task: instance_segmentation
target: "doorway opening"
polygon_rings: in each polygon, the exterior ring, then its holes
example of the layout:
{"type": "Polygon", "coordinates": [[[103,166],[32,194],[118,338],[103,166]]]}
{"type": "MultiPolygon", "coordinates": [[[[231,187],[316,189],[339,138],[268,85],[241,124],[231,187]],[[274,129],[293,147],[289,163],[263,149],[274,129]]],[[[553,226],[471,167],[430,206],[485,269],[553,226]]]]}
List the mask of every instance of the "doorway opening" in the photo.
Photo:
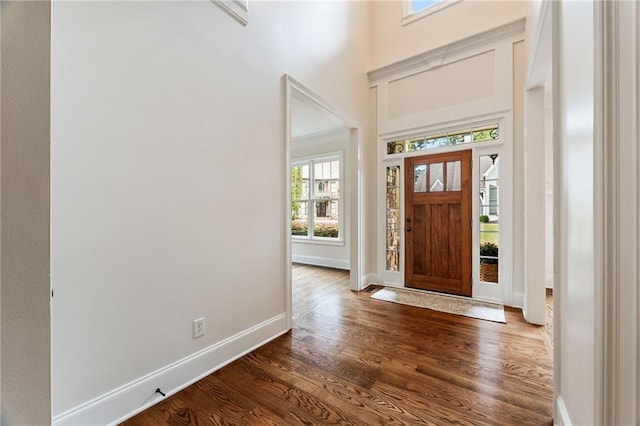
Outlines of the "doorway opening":
{"type": "Polygon", "coordinates": [[[362,276],[360,219],[361,199],[359,126],[314,92],[286,74],[283,78],[284,88],[284,139],[285,233],[285,299],[288,329],[292,327],[293,307],[292,262],[310,267],[298,268],[297,272],[303,271],[307,273],[315,268],[331,268],[348,272],[349,289],[356,291],[361,289],[362,276]]]}
{"type": "Polygon", "coordinates": [[[475,300],[511,306],[515,305],[512,285],[513,263],[513,222],[511,212],[513,208],[512,173],[511,156],[514,144],[508,139],[510,121],[508,116],[493,114],[480,120],[472,119],[461,120],[447,128],[430,128],[410,134],[398,133],[382,139],[384,153],[381,160],[379,187],[379,229],[384,229],[379,248],[379,275],[382,284],[397,287],[409,287],[469,297],[475,300]]]}

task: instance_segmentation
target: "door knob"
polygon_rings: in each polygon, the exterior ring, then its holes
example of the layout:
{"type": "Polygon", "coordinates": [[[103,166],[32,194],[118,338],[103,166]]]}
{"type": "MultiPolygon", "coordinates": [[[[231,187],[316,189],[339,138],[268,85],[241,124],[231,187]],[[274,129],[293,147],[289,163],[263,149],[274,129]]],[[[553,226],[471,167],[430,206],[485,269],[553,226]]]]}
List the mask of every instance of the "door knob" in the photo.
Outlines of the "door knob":
{"type": "Polygon", "coordinates": [[[412,231],[411,230],[411,227],[407,227],[406,230],[408,232],[412,231]]]}

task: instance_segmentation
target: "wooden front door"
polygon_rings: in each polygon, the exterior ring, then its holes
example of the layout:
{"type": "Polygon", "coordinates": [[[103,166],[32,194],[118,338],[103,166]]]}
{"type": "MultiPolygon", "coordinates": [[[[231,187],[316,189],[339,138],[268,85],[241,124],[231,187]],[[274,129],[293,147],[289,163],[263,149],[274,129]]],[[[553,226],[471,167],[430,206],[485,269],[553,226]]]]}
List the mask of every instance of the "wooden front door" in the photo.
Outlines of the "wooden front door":
{"type": "Polygon", "coordinates": [[[471,296],[471,272],[472,268],[471,231],[471,150],[415,157],[405,159],[405,210],[406,214],[405,227],[405,286],[467,296],[471,296]]]}

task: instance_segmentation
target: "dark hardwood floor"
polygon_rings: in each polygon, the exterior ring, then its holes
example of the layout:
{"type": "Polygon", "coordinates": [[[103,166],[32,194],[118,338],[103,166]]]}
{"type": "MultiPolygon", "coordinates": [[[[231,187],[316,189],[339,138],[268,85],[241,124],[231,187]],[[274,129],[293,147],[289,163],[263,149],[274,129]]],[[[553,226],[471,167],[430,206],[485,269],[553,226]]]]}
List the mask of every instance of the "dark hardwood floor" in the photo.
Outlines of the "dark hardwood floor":
{"type": "Polygon", "coordinates": [[[552,355],[540,328],[525,323],[519,310],[506,309],[507,324],[489,322],[371,299],[369,293],[349,291],[348,272],[300,265],[294,265],[294,327],[291,332],[269,343],[124,423],[128,425],[183,425],[187,424],[280,425],[346,424],[361,425],[449,425],[453,424],[484,425],[549,425],[552,414],[552,355]]]}

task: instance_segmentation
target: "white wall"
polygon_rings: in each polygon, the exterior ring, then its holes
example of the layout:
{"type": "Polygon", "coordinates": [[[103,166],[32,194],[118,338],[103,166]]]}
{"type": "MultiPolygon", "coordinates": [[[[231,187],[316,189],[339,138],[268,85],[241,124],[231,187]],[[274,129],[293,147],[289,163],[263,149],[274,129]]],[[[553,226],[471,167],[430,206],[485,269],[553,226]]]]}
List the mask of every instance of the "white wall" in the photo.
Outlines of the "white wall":
{"type": "Polygon", "coordinates": [[[563,2],[556,7],[560,13],[559,22],[557,66],[560,72],[558,85],[554,83],[554,89],[558,91],[560,106],[554,125],[558,127],[562,172],[556,189],[560,187],[561,211],[561,250],[557,255],[561,256],[560,292],[561,296],[560,319],[554,322],[561,340],[559,351],[561,369],[555,379],[557,383],[558,423],[562,425],[583,425],[599,423],[596,390],[602,386],[598,376],[598,358],[599,350],[596,325],[602,325],[596,317],[598,313],[596,295],[601,294],[599,277],[595,274],[599,263],[596,230],[602,218],[597,216],[598,204],[594,182],[599,179],[600,167],[593,153],[598,148],[596,137],[600,124],[594,121],[596,114],[596,94],[594,70],[597,66],[594,45],[584,40],[596,40],[594,4],[587,2],[563,2]]]}
{"type": "Polygon", "coordinates": [[[0,219],[2,224],[0,261],[2,268],[0,278],[1,286],[1,397],[0,423],[9,425],[18,424],[40,425],[50,423],[50,326],[49,247],[49,100],[50,4],[46,2],[1,2],[0,6],[1,22],[0,28],[1,56],[1,129],[0,196],[2,200],[0,219]]]}
{"type": "MultiPolygon", "coordinates": [[[[192,2],[58,2],[52,6],[52,281],[56,296],[52,308],[53,412],[59,422],[112,421],[152,401],[156,386],[169,392],[284,330],[284,187],[281,122],[281,76],[287,72],[360,123],[367,122],[369,98],[365,69],[369,54],[365,44],[369,20],[368,5],[361,2],[251,2],[249,24],[244,28],[209,1],[192,2]],[[191,320],[204,316],[207,320],[207,335],[192,340],[191,320]]],[[[363,141],[368,141],[367,127],[363,127],[363,141]]],[[[365,249],[375,244],[365,239],[365,249]]]]}
{"type": "Polygon", "coordinates": [[[536,32],[540,23],[541,16],[540,16],[543,4],[543,2],[548,0],[532,0],[524,2],[526,9],[526,23],[527,21],[525,43],[527,58],[529,58],[534,50],[534,46],[532,46],[536,36],[536,32]]]}
{"type": "Polygon", "coordinates": [[[527,11],[527,2],[521,1],[463,1],[423,18],[403,26],[401,22],[403,10],[402,0],[385,0],[372,2],[371,63],[369,69],[376,69],[407,58],[433,49],[477,34],[523,17],[527,11]]]}
{"type": "Polygon", "coordinates": [[[341,198],[343,209],[341,213],[342,229],[342,243],[338,245],[321,242],[302,241],[292,238],[292,258],[293,262],[350,270],[351,223],[350,225],[351,210],[349,201],[351,197],[350,191],[351,183],[349,179],[350,173],[350,167],[353,163],[350,154],[350,132],[347,128],[334,132],[302,138],[293,139],[291,152],[292,161],[327,154],[342,153],[343,175],[341,198]]]}

